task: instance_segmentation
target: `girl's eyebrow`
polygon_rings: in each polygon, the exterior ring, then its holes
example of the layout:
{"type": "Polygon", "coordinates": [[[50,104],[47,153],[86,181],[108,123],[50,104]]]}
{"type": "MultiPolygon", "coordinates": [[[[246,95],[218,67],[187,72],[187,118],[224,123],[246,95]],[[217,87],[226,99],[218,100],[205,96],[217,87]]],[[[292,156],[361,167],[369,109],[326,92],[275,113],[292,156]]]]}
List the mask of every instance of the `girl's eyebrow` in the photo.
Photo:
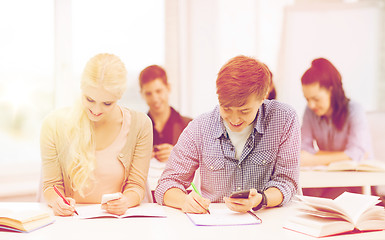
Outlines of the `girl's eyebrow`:
{"type": "MultiPolygon", "coordinates": [[[[113,101],[104,101],[103,103],[111,104],[116,101],[111,100],[113,101]]],[[[88,99],[94,101],[96,101],[94,99],[89,96],[85,95],[84,96],[88,99]]]]}

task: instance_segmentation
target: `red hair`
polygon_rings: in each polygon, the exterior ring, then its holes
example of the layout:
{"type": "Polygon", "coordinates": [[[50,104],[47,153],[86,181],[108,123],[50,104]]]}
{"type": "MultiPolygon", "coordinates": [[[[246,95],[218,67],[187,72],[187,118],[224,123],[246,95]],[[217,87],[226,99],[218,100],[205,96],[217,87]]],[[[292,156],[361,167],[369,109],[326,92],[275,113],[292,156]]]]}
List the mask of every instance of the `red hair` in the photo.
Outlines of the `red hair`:
{"type": "Polygon", "coordinates": [[[245,104],[249,96],[253,94],[259,99],[263,100],[266,96],[271,82],[271,72],[265,64],[253,58],[244,56],[237,56],[231,59],[220,69],[216,82],[217,92],[220,105],[227,107],[239,107],[245,104]]]}
{"type": "Polygon", "coordinates": [[[168,84],[167,75],[164,69],[161,67],[157,65],[151,65],[142,70],[139,76],[139,82],[141,89],[144,84],[145,84],[157,79],[161,79],[162,82],[167,86],[168,84]]]}
{"type": "Polygon", "coordinates": [[[348,112],[348,104],[350,100],[346,96],[343,88],[342,79],[341,75],[334,65],[328,60],[324,58],[317,58],[312,61],[311,66],[303,75],[301,79],[302,85],[307,85],[315,83],[319,83],[319,87],[327,89],[331,91],[331,97],[330,102],[332,110],[332,121],[334,126],[340,131],[343,127],[347,118],[348,112]]]}

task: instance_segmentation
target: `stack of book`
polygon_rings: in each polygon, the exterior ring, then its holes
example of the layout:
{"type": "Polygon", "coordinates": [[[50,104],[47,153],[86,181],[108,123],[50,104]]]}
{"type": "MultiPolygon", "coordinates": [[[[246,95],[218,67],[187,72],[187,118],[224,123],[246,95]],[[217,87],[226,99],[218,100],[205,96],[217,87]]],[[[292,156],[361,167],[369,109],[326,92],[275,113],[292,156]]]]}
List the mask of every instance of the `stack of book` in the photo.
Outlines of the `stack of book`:
{"type": "Polygon", "coordinates": [[[321,237],[351,232],[357,232],[381,230],[385,230],[385,211],[384,207],[375,205],[380,202],[379,197],[375,196],[345,192],[332,201],[332,199],[304,196],[297,196],[299,200],[294,207],[295,214],[285,223],[284,228],[302,233],[316,237],[321,237]]]}

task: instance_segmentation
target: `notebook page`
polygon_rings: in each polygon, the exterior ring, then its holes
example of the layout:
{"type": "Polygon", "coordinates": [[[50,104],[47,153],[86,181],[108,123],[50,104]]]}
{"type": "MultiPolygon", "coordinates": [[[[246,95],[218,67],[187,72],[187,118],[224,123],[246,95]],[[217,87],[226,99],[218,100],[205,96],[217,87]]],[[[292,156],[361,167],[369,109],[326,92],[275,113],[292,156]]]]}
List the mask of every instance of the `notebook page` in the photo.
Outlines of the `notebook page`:
{"type": "Polygon", "coordinates": [[[249,213],[238,213],[226,208],[222,209],[210,209],[210,214],[197,214],[185,213],[195,225],[202,226],[218,226],[243,225],[258,224],[262,221],[257,217],[249,213]]]}

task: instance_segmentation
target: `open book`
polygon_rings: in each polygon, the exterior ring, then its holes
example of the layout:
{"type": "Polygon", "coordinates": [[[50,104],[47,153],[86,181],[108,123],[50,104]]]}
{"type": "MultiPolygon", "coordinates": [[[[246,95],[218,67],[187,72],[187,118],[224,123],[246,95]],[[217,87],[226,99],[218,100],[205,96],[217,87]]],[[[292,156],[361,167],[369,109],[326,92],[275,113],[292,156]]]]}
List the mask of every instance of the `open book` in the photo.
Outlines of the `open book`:
{"type": "Polygon", "coordinates": [[[367,161],[356,162],[349,160],[347,161],[341,161],[332,163],[327,166],[327,170],[330,171],[385,171],[385,162],[371,160],[371,161],[367,160],[367,161]]]}
{"type": "Polygon", "coordinates": [[[295,214],[285,223],[284,228],[292,230],[316,237],[321,237],[354,231],[368,231],[381,230],[385,229],[385,208],[375,205],[380,202],[379,197],[345,192],[332,201],[332,199],[304,196],[297,196],[300,200],[295,206],[295,214]]]}
{"type": "Polygon", "coordinates": [[[74,215],[74,218],[84,219],[99,218],[118,218],[141,217],[166,217],[166,215],[163,207],[159,205],[155,204],[147,203],[143,203],[136,207],[130,208],[122,215],[117,215],[109,213],[101,208],[100,204],[87,205],[83,206],[76,206],[76,209],[79,215],[74,215]]]}
{"type": "Polygon", "coordinates": [[[24,207],[25,206],[19,203],[20,207],[16,204],[12,204],[12,207],[7,206],[3,206],[4,204],[0,202],[0,230],[12,231],[19,232],[30,232],[40,228],[48,225],[54,222],[54,219],[50,212],[41,209],[33,208],[29,209],[24,207]]]}
{"type": "Polygon", "coordinates": [[[220,208],[209,209],[211,214],[199,214],[185,213],[193,223],[198,226],[219,226],[242,225],[260,224],[263,221],[252,212],[243,213],[235,212],[229,209],[225,208],[224,209],[220,208]]]}

